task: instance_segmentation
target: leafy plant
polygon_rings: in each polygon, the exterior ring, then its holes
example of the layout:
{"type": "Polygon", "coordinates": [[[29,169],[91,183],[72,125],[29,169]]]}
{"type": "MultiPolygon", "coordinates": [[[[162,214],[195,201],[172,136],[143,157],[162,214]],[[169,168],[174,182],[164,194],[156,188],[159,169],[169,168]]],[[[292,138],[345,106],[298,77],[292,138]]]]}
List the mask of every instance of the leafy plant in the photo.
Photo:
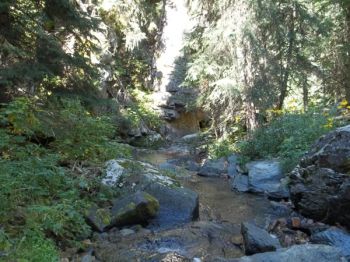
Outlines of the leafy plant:
{"type": "Polygon", "coordinates": [[[319,137],[332,129],[336,127],[336,121],[333,125],[329,125],[330,119],[334,119],[334,117],[328,114],[324,114],[317,109],[313,110],[312,109],[306,113],[298,112],[288,112],[272,119],[269,123],[253,132],[247,140],[239,143],[238,147],[245,160],[251,159],[268,158],[281,158],[283,166],[286,171],[289,171],[296,166],[301,157],[319,137]]]}

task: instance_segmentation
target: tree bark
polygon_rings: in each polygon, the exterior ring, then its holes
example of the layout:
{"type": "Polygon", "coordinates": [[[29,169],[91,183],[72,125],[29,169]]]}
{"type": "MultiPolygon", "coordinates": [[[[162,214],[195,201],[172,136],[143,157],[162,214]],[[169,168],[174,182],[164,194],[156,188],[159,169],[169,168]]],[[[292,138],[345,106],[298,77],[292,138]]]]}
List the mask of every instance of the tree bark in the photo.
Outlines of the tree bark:
{"type": "Polygon", "coordinates": [[[349,100],[350,102],[350,45],[350,4],[345,4],[344,8],[345,14],[345,33],[346,37],[345,41],[346,49],[343,55],[344,59],[344,82],[345,96],[348,102],[349,100]]]}
{"type": "Polygon", "coordinates": [[[284,101],[287,95],[288,91],[288,82],[290,73],[290,69],[293,53],[295,38],[295,26],[296,8],[294,4],[291,13],[291,15],[289,33],[290,37],[289,37],[287,54],[286,61],[286,65],[282,68],[281,77],[281,82],[279,100],[278,104],[277,109],[281,110],[283,107],[284,101]]]}
{"type": "Polygon", "coordinates": [[[304,110],[305,112],[308,108],[309,92],[307,82],[307,78],[305,78],[305,81],[304,79],[302,87],[303,89],[303,102],[304,110]]]}
{"type": "Polygon", "coordinates": [[[258,127],[258,123],[256,115],[256,110],[255,106],[253,102],[247,102],[249,101],[245,102],[245,114],[246,120],[245,118],[246,126],[248,131],[252,131],[256,129],[258,127]]]}

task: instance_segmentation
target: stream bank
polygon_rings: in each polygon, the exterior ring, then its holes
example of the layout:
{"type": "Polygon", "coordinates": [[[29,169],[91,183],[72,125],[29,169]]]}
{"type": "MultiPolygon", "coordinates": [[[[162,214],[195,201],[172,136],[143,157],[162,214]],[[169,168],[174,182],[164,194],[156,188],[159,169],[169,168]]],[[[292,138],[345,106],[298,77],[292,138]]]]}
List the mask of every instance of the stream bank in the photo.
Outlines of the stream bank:
{"type": "Polygon", "coordinates": [[[257,186],[270,188],[272,190],[279,189],[280,185],[276,187],[276,167],[276,161],[256,161],[248,164],[248,174],[237,173],[233,176],[250,176],[249,190],[255,194],[232,191],[233,177],[228,176],[230,172],[229,163],[234,159],[233,155],[227,159],[197,161],[200,159],[192,153],[198,151],[187,139],[181,139],[168,147],[157,150],[145,150],[135,149],[134,160],[119,159],[114,161],[115,167],[114,173],[120,177],[116,185],[124,191],[127,197],[141,190],[154,196],[159,203],[159,211],[155,217],[149,217],[146,224],[132,223],[128,225],[109,228],[93,235],[90,251],[84,255],[91,261],[155,261],[219,261],[223,262],[232,261],[346,261],[350,256],[348,251],[350,236],[346,231],[304,217],[293,210],[293,205],[281,198],[280,202],[272,201],[270,195],[259,192],[257,186]],[[253,175],[266,172],[273,178],[271,185],[266,182],[254,185],[253,175]],[[217,175],[214,170],[221,170],[217,175]],[[266,171],[267,166],[271,171],[266,171]]]}

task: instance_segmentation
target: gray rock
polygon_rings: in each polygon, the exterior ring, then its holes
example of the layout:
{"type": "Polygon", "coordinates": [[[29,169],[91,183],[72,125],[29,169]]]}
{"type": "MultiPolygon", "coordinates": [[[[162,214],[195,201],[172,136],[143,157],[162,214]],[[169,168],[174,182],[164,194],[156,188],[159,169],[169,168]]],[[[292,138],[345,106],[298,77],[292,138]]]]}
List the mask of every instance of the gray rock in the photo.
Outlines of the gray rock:
{"type": "Polygon", "coordinates": [[[330,168],[337,172],[341,172],[347,173],[350,169],[350,125],[348,125],[337,129],[320,138],[311,148],[307,155],[302,159],[300,163],[301,167],[305,167],[315,165],[318,167],[330,168]]]}
{"type": "Polygon", "coordinates": [[[162,170],[170,171],[171,172],[176,172],[178,168],[177,166],[168,162],[164,162],[164,163],[159,164],[159,168],[162,170]]]}
{"type": "Polygon", "coordinates": [[[232,188],[233,190],[237,190],[239,192],[248,192],[249,190],[248,180],[248,176],[240,174],[237,174],[232,180],[232,188]]]}
{"type": "Polygon", "coordinates": [[[159,211],[156,217],[150,221],[150,227],[167,228],[180,224],[188,222],[198,218],[198,204],[199,206],[198,194],[191,190],[181,187],[179,183],[174,178],[164,175],[154,166],[150,164],[126,159],[118,159],[118,163],[125,168],[125,172],[127,175],[122,176],[122,182],[123,186],[119,189],[127,196],[132,192],[141,191],[146,192],[156,198],[160,204],[159,211]]]}
{"type": "Polygon", "coordinates": [[[271,201],[272,213],[276,218],[285,217],[289,217],[292,213],[293,212],[292,208],[288,205],[287,204],[273,201],[271,201]]]}
{"type": "Polygon", "coordinates": [[[199,139],[200,139],[200,135],[199,133],[196,133],[192,134],[186,135],[180,138],[182,139],[179,139],[185,142],[190,142],[195,141],[199,139]]]}
{"type": "Polygon", "coordinates": [[[150,219],[156,216],[159,209],[159,201],[149,194],[145,192],[136,192],[136,193],[129,195],[115,201],[114,200],[113,206],[111,212],[111,222],[109,227],[130,225],[137,224],[147,224],[150,219]]]}
{"type": "Polygon", "coordinates": [[[257,254],[250,256],[243,257],[239,259],[228,260],[226,261],[239,262],[315,262],[313,261],[322,262],[345,262],[346,260],[342,257],[341,253],[337,248],[325,245],[295,245],[290,248],[286,249],[280,249],[274,252],[268,252],[257,254]]]}
{"type": "Polygon", "coordinates": [[[176,110],[167,108],[161,108],[160,117],[165,120],[171,121],[175,120],[180,117],[179,113],[176,110]]]}
{"type": "Polygon", "coordinates": [[[94,246],[96,258],[102,261],[158,261],[181,261],[192,262],[194,258],[204,258],[203,261],[213,261],[213,257],[240,257],[243,255],[241,249],[232,242],[232,237],[240,237],[239,226],[227,223],[218,223],[206,221],[198,221],[180,227],[159,231],[154,234],[148,234],[138,233],[124,237],[119,234],[110,235],[109,241],[101,239],[94,246]],[[175,253],[183,257],[184,260],[178,260],[177,258],[167,257],[169,259],[164,259],[164,255],[170,254],[175,253]]]}
{"type": "Polygon", "coordinates": [[[311,148],[309,152],[302,159],[299,165],[291,172],[290,179],[290,184],[291,198],[297,210],[305,216],[331,224],[339,223],[350,229],[350,178],[348,174],[350,171],[350,125],[337,129],[320,138],[311,148]]]}
{"type": "Polygon", "coordinates": [[[158,228],[169,228],[177,225],[186,223],[196,219],[199,217],[199,201],[198,194],[191,190],[185,188],[179,187],[171,187],[165,186],[159,183],[151,183],[143,189],[158,199],[160,206],[159,212],[157,216],[151,221],[151,225],[152,225],[158,228]]]}
{"type": "Polygon", "coordinates": [[[323,244],[333,246],[338,248],[346,258],[349,262],[350,260],[350,235],[346,232],[339,229],[328,229],[328,230],[321,232],[311,236],[311,242],[317,244],[323,244]]]}
{"type": "Polygon", "coordinates": [[[110,224],[111,220],[111,216],[110,209],[106,208],[92,207],[89,211],[87,216],[86,217],[87,222],[92,228],[94,230],[98,232],[103,232],[107,229],[110,224]]]}
{"type": "Polygon", "coordinates": [[[190,171],[196,172],[197,171],[200,169],[200,165],[196,162],[194,160],[190,159],[187,157],[182,157],[184,158],[173,159],[166,161],[170,164],[176,165],[177,166],[182,167],[190,171]]]}
{"type": "Polygon", "coordinates": [[[237,165],[237,155],[233,154],[234,155],[229,156],[227,160],[228,160],[228,176],[232,178],[234,178],[237,174],[238,176],[237,165]]]}
{"type": "Polygon", "coordinates": [[[298,168],[294,169],[291,175],[291,181],[290,185],[291,199],[297,210],[303,215],[312,219],[332,224],[340,223],[350,229],[350,177],[345,174],[339,173],[331,169],[321,168],[315,166],[311,166],[306,168],[298,168]]]}
{"type": "Polygon", "coordinates": [[[106,161],[105,167],[106,165],[106,174],[104,178],[102,179],[102,183],[109,186],[116,186],[118,183],[121,177],[124,173],[125,169],[119,164],[117,160],[111,160],[107,162],[106,161]]]}
{"type": "Polygon", "coordinates": [[[249,187],[251,192],[261,193],[270,192],[276,192],[280,190],[281,180],[284,177],[282,171],[279,161],[255,161],[247,164],[248,173],[249,187]]]}
{"type": "Polygon", "coordinates": [[[246,255],[250,255],[263,252],[274,251],[279,248],[281,247],[281,246],[277,238],[273,238],[268,232],[258,227],[251,223],[245,222],[247,223],[242,223],[241,228],[241,233],[242,231],[244,250],[246,255]]]}
{"type": "Polygon", "coordinates": [[[123,229],[119,231],[122,236],[126,236],[130,235],[135,234],[135,231],[131,229],[127,228],[123,229]]]}
{"type": "Polygon", "coordinates": [[[227,168],[225,158],[221,158],[217,160],[206,160],[204,164],[200,169],[198,173],[198,175],[206,177],[218,177],[226,173],[227,173],[227,168]]]}
{"type": "Polygon", "coordinates": [[[199,171],[200,167],[200,165],[196,162],[192,160],[188,160],[186,163],[185,168],[190,171],[196,172],[199,171]]]}
{"type": "Polygon", "coordinates": [[[86,255],[84,255],[81,260],[81,262],[91,262],[95,261],[95,259],[92,255],[88,254],[86,255]]]}

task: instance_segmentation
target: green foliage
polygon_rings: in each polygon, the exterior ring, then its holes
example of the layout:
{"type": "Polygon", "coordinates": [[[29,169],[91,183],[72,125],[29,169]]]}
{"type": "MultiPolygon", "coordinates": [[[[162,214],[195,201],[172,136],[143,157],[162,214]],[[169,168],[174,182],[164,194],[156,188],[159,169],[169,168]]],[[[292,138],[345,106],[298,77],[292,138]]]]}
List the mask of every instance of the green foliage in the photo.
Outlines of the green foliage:
{"type": "Polygon", "coordinates": [[[72,79],[83,73],[85,79],[91,80],[95,76],[96,70],[91,65],[85,55],[92,47],[89,38],[90,34],[89,31],[97,27],[97,22],[94,18],[90,18],[87,14],[71,1],[67,0],[44,0],[35,2],[27,0],[5,0],[0,7],[0,15],[2,18],[0,22],[0,54],[1,58],[0,67],[0,84],[2,88],[6,87],[10,92],[16,93],[20,87],[22,92],[30,91],[35,86],[41,82],[44,78],[48,78],[60,76],[66,79],[72,79]],[[75,38],[75,50],[67,50],[64,44],[67,36],[75,38]]]}
{"type": "Polygon", "coordinates": [[[104,202],[117,195],[101,187],[100,178],[95,175],[82,175],[59,165],[62,163],[86,162],[100,164],[106,160],[130,154],[129,150],[113,139],[115,135],[115,127],[108,116],[97,116],[87,111],[77,99],[55,99],[41,100],[20,98],[15,100],[0,110],[0,181],[1,185],[0,192],[0,246],[9,261],[58,261],[56,244],[63,246],[79,245],[79,241],[88,237],[91,232],[90,227],[86,224],[84,215],[89,207],[95,202],[104,202]]]}
{"type": "Polygon", "coordinates": [[[116,132],[116,128],[112,123],[111,118],[107,116],[94,116],[83,107],[80,101],[63,99],[62,102],[62,108],[58,113],[52,127],[54,131],[56,139],[53,145],[65,160],[87,160],[95,162],[99,162],[118,157],[128,155],[127,149],[117,143],[113,138],[116,132]]]}
{"type": "Polygon", "coordinates": [[[244,161],[267,158],[281,158],[285,170],[289,171],[296,166],[302,155],[306,153],[310,146],[322,135],[328,132],[332,129],[336,127],[332,116],[328,114],[324,114],[317,110],[311,110],[305,113],[299,112],[288,112],[274,118],[267,124],[253,132],[247,140],[238,144],[238,148],[243,157],[244,161]]]}
{"type": "Polygon", "coordinates": [[[55,262],[59,261],[59,252],[55,246],[53,241],[49,240],[40,232],[31,230],[27,230],[20,239],[16,240],[15,244],[16,248],[14,252],[10,254],[10,256],[4,261],[13,261],[28,262],[32,261],[35,262],[44,261],[51,262],[55,262]]]}
{"type": "Polygon", "coordinates": [[[235,146],[232,142],[227,139],[221,139],[214,141],[215,142],[209,144],[208,148],[208,152],[209,156],[213,159],[217,159],[223,157],[227,157],[234,153],[235,151],[235,146]]]}

